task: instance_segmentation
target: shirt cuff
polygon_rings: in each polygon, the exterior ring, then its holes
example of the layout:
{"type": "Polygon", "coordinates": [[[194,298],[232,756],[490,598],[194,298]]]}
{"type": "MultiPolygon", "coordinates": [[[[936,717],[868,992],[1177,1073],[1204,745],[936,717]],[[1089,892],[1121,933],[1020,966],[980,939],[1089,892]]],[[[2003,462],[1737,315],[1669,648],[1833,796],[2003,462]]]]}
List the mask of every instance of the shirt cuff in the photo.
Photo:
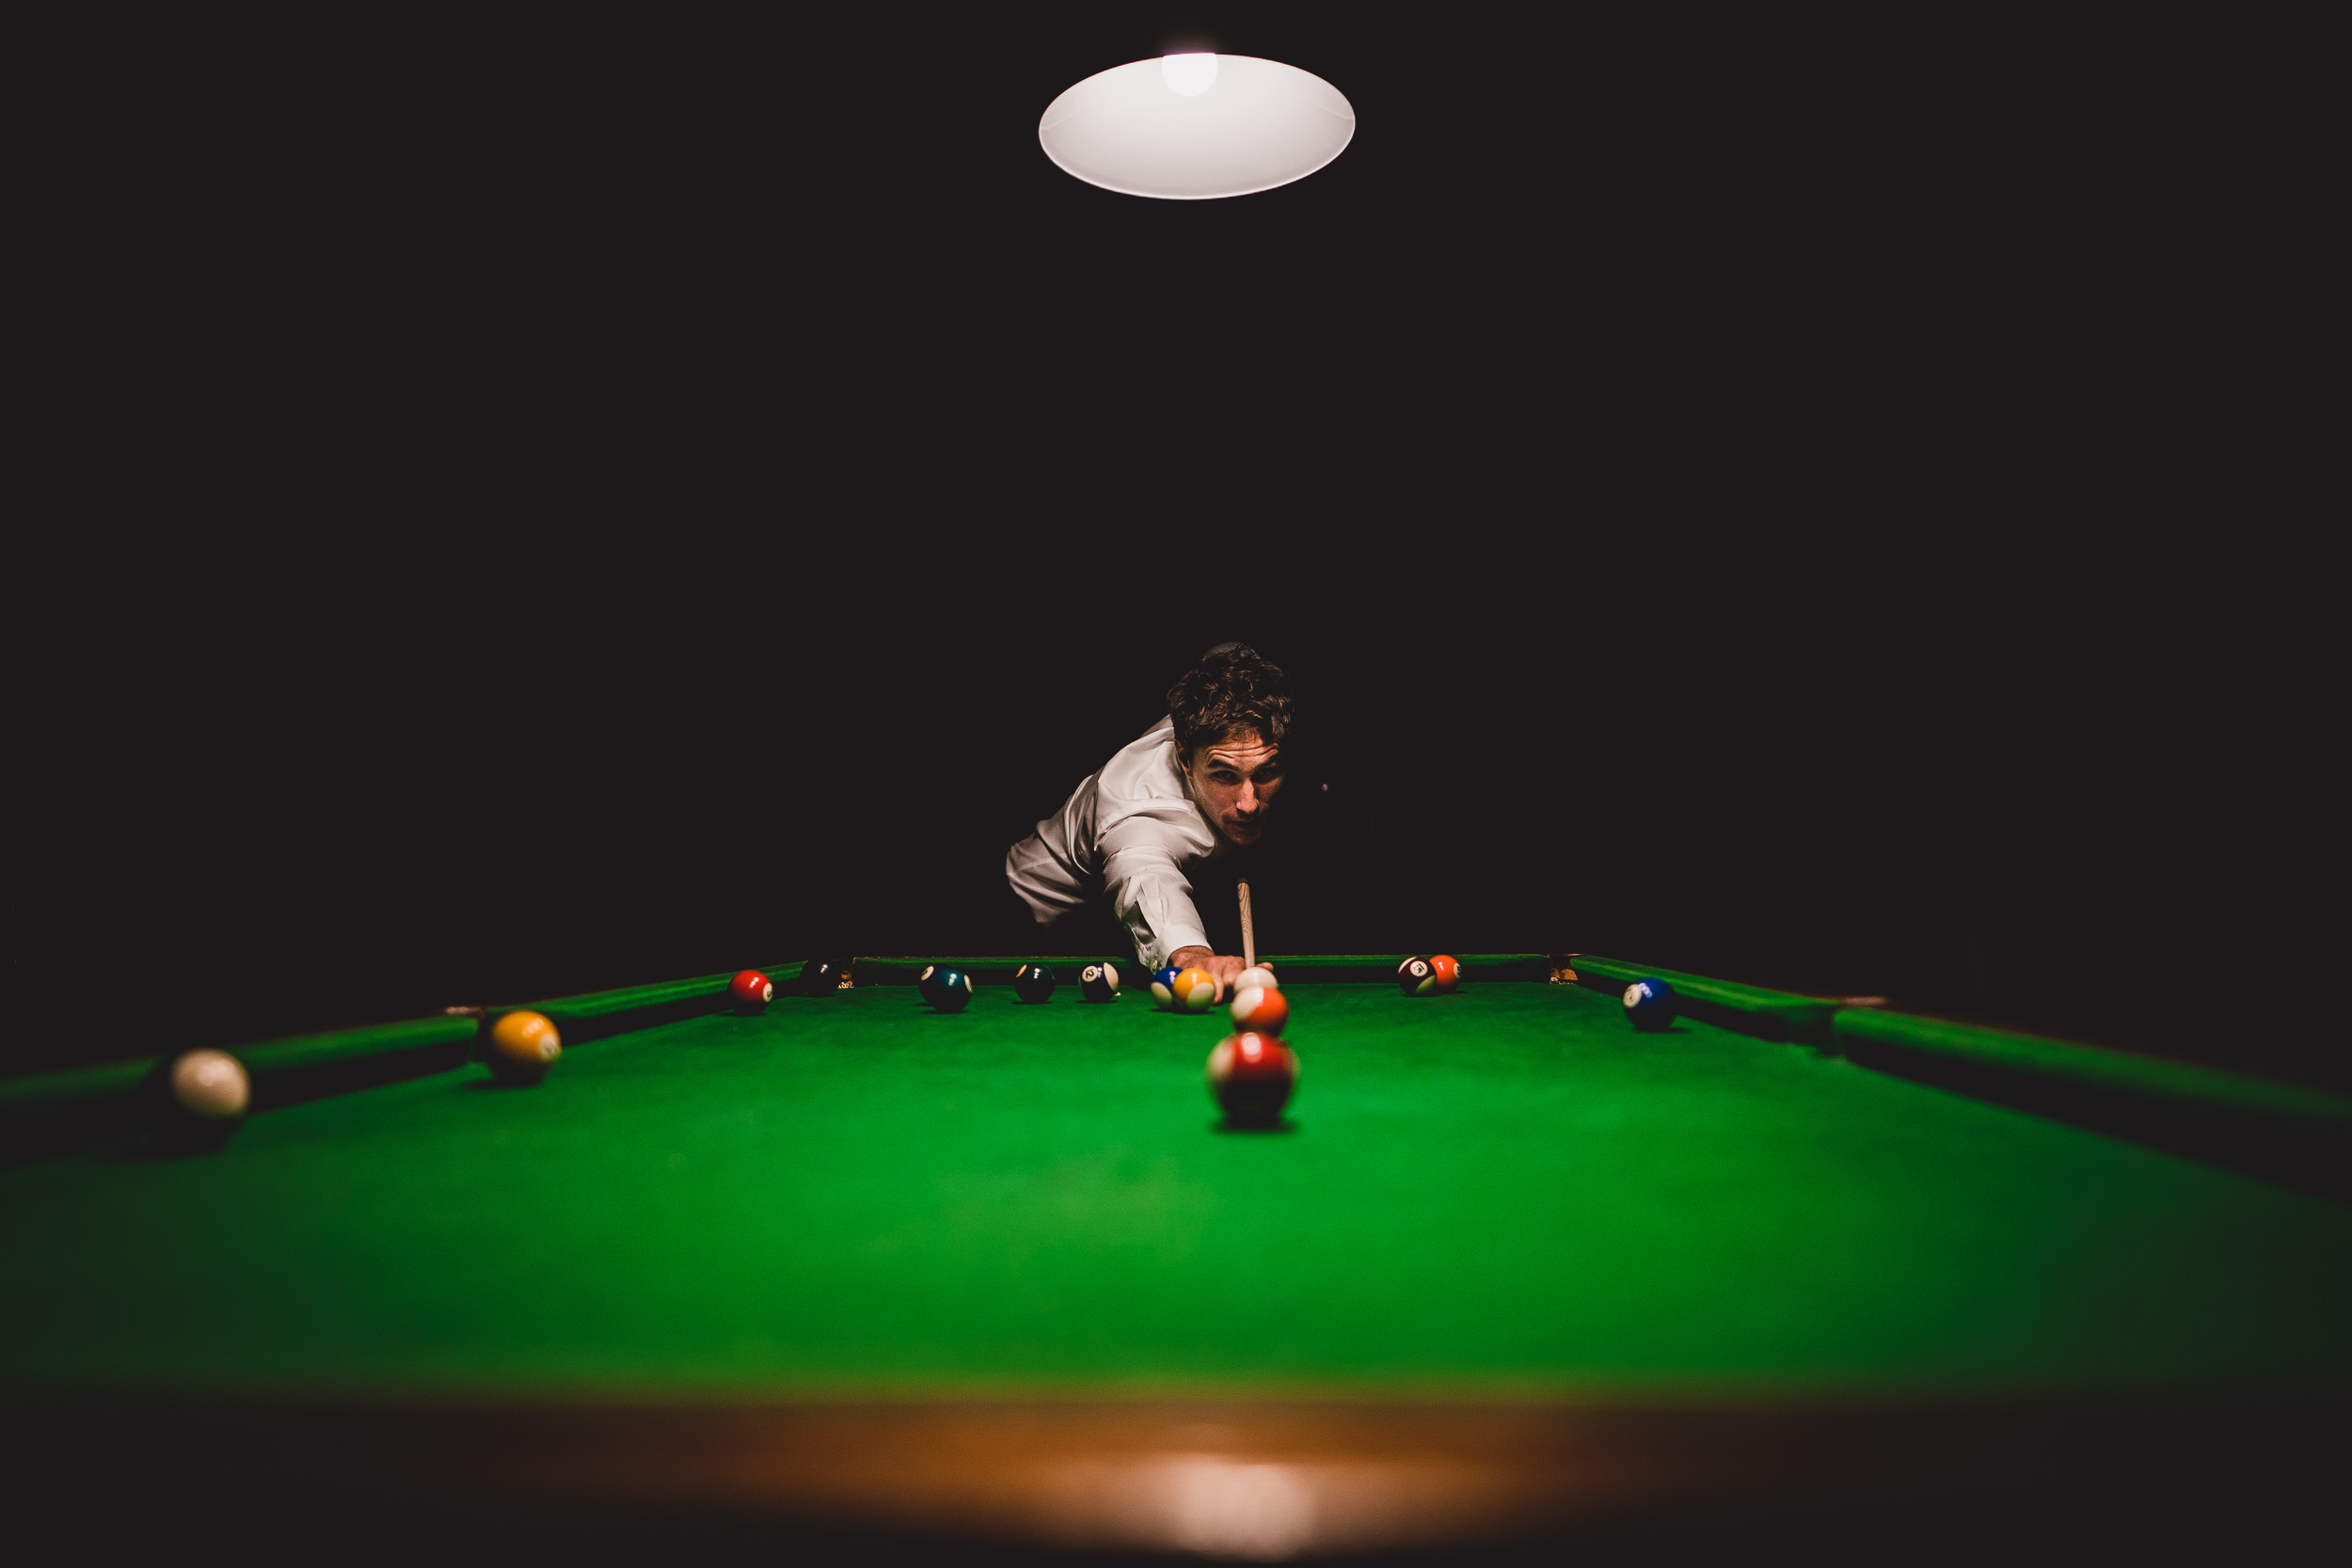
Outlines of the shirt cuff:
{"type": "Polygon", "coordinates": [[[1198,929],[1172,925],[1165,930],[1155,931],[1136,928],[1140,922],[1130,927],[1130,933],[1136,943],[1138,959],[1149,973],[1168,965],[1171,953],[1188,946],[1209,947],[1205,933],[1198,929]]]}

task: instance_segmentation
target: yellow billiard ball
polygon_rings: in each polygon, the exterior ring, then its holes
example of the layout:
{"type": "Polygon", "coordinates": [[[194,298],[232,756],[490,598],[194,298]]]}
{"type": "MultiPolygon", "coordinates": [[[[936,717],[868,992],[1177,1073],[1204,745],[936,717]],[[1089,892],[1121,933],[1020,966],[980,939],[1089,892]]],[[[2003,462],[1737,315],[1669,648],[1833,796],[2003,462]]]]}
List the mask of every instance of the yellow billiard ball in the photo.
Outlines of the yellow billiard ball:
{"type": "Polygon", "coordinates": [[[491,1070],[503,1082],[519,1085],[539,1083],[562,1053],[560,1037],[553,1022],[538,1012],[520,1010],[503,1014],[493,1025],[489,1033],[486,1054],[491,1070]]]}
{"type": "Polygon", "coordinates": [[[1194,1013],[1205,1012],[1216,1004],[1219,991],[1219,984],[1209,972],[1197,966],[1180,972],[1170,984],[1171,1006],[1176,1010],[1194,1013]]]}

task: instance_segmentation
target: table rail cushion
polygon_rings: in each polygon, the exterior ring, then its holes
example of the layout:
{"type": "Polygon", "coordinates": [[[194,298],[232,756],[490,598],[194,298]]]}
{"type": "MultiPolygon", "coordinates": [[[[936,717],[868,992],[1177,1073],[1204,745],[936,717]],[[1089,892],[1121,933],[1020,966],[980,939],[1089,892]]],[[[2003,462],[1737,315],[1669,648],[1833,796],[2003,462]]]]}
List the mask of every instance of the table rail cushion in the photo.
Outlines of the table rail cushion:
{"type": "Polygon", "coordinates": [[[1637,978],[1662,979],[1676,990],[1678,1010],[1709,1022],[1763,1038],[1824,1046],[1832,1044],[1832,1022],[1843,1006],[1837,1000],[1788,993],[1596,955],[1567,955],[1560,961],[1573,971],[1578,984],[1603,990],[1618,990],[1637,978]]]}
{"type": "MultiPolygon", "coordinates": [[[[255,1114],[320,1098],[459,1069],[478,1056],[482,1033],[500,1016],[525,1007],[549,1016],[567,1046],[719,1010],[731,1005],[728,972],[490,1008],[460,1007],[431,1017],[318,1033],[238,1047],[231,1051],[251,1076],[255,1114]]],[[[142,1132],[158,1102],[155,1082],[177,1051],[0,1082],[0,1159],[9,1163],[47,1157],[142,1132]]],[[[773,966],[770,974],[797,974],[800,961],[773,966]]]]}
{"type": "Polygon", "coordinates": [[[1659,977],[1676,989],[1679,1009],[1705,1022],[1766,1039],[1812,1045],[1867,1067],[2342,1199],[2352,1196],[2352,1098],[2153,1056],[1773,990],[1602,956],[1562,955],[1553,966],[1587,988],[1609,991],[1640,977],[1659,977]]]}

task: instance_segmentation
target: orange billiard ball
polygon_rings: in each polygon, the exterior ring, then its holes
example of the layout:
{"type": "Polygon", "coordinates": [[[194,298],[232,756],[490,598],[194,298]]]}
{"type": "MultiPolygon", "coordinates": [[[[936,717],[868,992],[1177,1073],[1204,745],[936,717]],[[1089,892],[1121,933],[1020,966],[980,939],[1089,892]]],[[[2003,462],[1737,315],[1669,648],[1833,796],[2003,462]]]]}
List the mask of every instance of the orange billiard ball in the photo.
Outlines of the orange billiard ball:
{"type": "Polygon", "coordinates": [[[1440,992],[1451,992],[1460,983],[1461,966],[1455,958],[1447,955],[1439,954],[1428,959],[1434,981],[1434,989],[1440,992]]]}
{"type": "Polygon", "coordinates": [[[555,1024],[544,1015],[531,1010],[518,1010],[500,1016],[489,1032],[486,1053],[488,1065],[500,1080],[516,1085],[540,1083],[563,1052],[555,1024]]]}
{"type": "Polygon", "coordinates": [[[1231,1006],[1231,1013],[1237,1029],[1260,1032],[1278,1037],[1289,1018],[1289,1005],[1280,990],[1251,985],[1237,989],[1231,1006]]]}

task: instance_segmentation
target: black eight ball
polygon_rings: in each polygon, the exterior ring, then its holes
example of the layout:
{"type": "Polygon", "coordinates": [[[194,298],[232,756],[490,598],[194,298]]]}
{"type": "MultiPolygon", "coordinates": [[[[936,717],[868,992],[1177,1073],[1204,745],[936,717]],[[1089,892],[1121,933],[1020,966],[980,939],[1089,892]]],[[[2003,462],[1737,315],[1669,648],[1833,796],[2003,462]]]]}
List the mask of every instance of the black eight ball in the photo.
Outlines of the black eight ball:
{"type": "Polygon", "coordinates": [[[1022,965],[1014,978],[1014,988],[1022,1001],[1031,1003],[1042,1003],[1050,997],[1057,984],[1054,972],[1043,964],[1032,962],[1022,965]]]}

